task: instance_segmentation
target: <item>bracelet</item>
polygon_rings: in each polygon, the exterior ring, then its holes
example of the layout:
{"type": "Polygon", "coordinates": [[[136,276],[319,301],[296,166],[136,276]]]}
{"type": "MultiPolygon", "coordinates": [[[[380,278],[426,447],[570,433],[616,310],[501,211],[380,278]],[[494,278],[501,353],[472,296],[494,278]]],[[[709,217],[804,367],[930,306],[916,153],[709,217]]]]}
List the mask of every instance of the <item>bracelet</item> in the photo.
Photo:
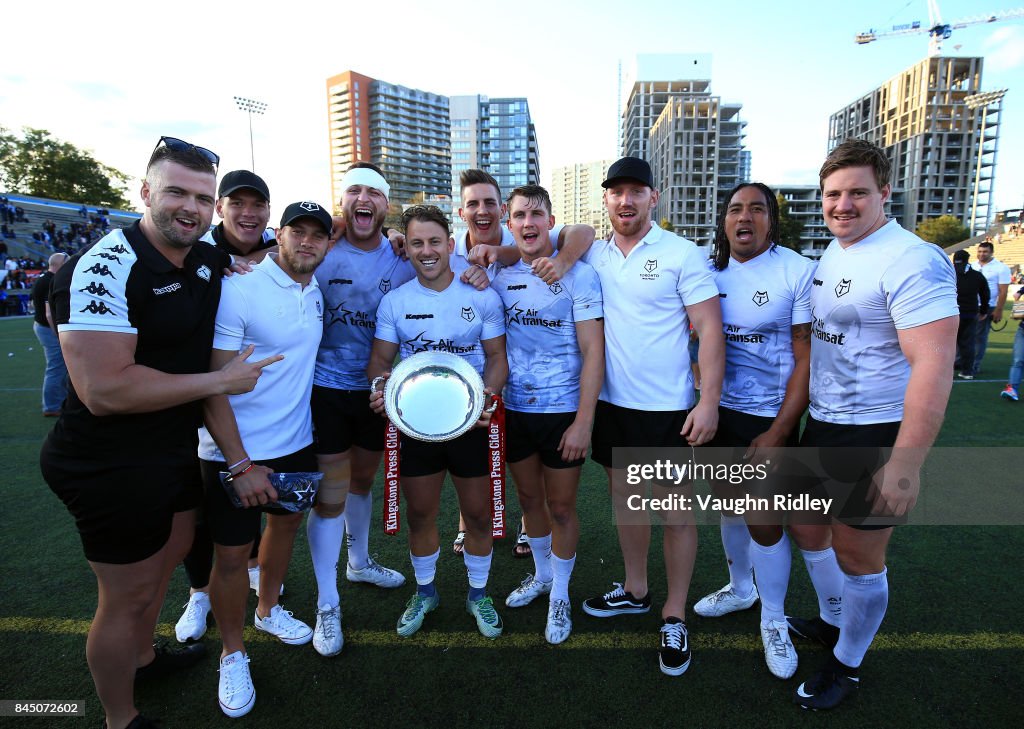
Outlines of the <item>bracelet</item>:
{"type": "Polygon", "coordinates": [[[247,456],[242,459],[236,463],[227,467],[227,469],[230,473],[234,469],[251,459],[247,456]]]}
{"type": "Polygon", "coordinates": [[[250,462],[247,466],[237,473],[231,474],[223,480],[228,482],[232,481],[237,478],[244,475],[250,471],[255,467],[255,464],[250,461],[250,462]]]}

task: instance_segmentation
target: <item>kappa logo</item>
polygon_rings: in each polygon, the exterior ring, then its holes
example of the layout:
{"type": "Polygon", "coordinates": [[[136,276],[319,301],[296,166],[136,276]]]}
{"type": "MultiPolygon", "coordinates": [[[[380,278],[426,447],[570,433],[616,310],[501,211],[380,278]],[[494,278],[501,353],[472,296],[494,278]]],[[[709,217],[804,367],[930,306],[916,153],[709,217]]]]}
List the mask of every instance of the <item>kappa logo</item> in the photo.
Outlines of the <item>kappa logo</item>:
{"type": "Polygon", "coordinates": [[[201,265],[196,271],[197,276],[205,281],[209,282],[211,278],[212,273],[210,268],[205,265],[201,265]]]}
{"type": "Polygon", "coordinates": [[[80,310],[81,313],[88,312],[93,314],[102,315],[109,314],[117,317],[116,313],[108,307],[106,306],[105,302],[101,302],[91,301],[87,306],[80,310]]]}
{"type": "Polygon", "coordinates": [[[97,282],[92,281],[85,287],[78,290],[96,296],[109,296],[110,298],[114,298],[113,294],[101,283],[97,284],[97,282]]]}
{"type": "Polygon", "coordinates": [[[158,288],[153,288],[153,293],[158,296],[174,292],[182,289],[182,284],[178,282],[175,282],[171,284],[164,287],[158,288]]]}
{"type": "Polygon", "coordinates": [[[121,262],[117,255],[114,255],[110,253],[100,252],[96,256],[107,260],[111,260],[117,262],[120,266],[121,262]]]}
{"type": "Polygon", "coordinates": [[[644,265],[644,269],[649,273],[653,273],[657,269],[658,263],[656,259],[648,259],[644,265]]]}
{"type": "Polygon", "coordinates": [[[300,203],[299,207],[304,210],[308,212],[315,212],[321,209],[317,203],[309,201],[304,201],[300,203]]]}
{"type": "Polygon", "coordinates": [[[851,279],[842,279],[835,288],[835,293],[837,298],[841,297],[845,295],[850,292],[852,281],[851,279]]]}
{"type": "Polygon", "coordinates": [[[556,295],[560,294],[564,290],[560,282],[555,282],[550,284],[548,288],[552,293],[556,295]]]}
{"type": "Polygon", "coordinates": [[[112,247],[108,249],[111,253],[117,254],[119,255],[127,253],[128,249],[124,246],[120,244],[112,247]]]}
{"type": "Polygon", "coordinates": [[[759,307],[764,305],[769,302],[769,297],[767,291],[755,291],[752,301],[759,307]]]}
{"type": "Polygon", "coordinates": [[[819,279],[813,277],[812,281],[812,285],[815,286],[821,286],[823,285],[823,281],[819,279]]]}
{"type": "Polygon", "coordinates": [[[108,276],[116,280],[118,279],[114,276],[107,265],[96,263],[89,268],[84,270],[86,272],[101,276],[108,276]]]}
{"type": "Polygon", "coordinates": [[[474,312],[471,307],[463,307],[461,310],[461,314],[462,318],[469,322],[474,321],[476,317],[474,312]]]}
{"type": "Polygon", "coordinates": [[[391,289],[391,284],[390,279],[382,279],[379,284],[379,289],[382,293],[387,294],[391,289]]]}

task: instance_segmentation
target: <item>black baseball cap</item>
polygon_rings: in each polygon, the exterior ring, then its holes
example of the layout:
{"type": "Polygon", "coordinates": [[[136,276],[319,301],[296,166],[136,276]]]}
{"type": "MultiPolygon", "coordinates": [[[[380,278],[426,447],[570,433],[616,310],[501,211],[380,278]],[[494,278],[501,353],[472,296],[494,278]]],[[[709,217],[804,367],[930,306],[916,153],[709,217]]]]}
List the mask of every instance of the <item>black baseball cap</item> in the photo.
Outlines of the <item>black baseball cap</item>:
{"type": "Polygon", "coordinates": [[[635,157],[623,157],[610,166],[606,178],[602,183],[602,188],[608,188],[624,179],[636,180],[653,189],[654,187],[650,166],[645,160],[635,157]]]}
{"type": "Polygon", "coordinates": [[[270,199],[268,186],[262,178],[249,170],[234,170],[224,175],[220,183],[218,191],[218,198],[222,198],[240,189],[251,189],[258,193],[269,203],[270,199]]]}
{"type": "Polygon", "coordinates": [[[283,214],[281,220],[280,227],[284,227],[290,224],[297,219],[305,217],[313,218],[323,226],[329,237],[333,227],[333,219],[330,213],[326,209],[314,202],[308,201],[303,201],[289,204],[283,214]]]}

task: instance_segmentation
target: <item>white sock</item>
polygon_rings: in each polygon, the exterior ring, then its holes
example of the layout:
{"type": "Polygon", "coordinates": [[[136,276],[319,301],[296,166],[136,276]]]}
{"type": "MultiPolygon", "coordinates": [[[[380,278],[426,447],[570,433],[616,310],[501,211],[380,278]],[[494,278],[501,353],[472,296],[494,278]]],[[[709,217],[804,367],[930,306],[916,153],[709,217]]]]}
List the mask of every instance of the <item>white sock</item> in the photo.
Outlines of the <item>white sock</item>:
{"type": "Polygon", "coordinates": [[[470,588],[481,589],[486,588],[492,559],[493,550],[486,555],[482,556],[469,554],[468,550],[463,550],[464,561],[467,571],[470,588]]]}
{"type": "Polygon", "coordinates": [[[338,606],[340,601],[337,584],[337,564],[339,559],[345,524],[345,514],[329,518],[322,517],[315,510],[311,510],[307,519],[307,538],[318,588],[318,607],[323,610],[338,606]]]}
{"type": "Polygon", "coordinates": [[[436,565],[440,552],[440,548],[432,554],[425,556],[417,556],[409,552],[416,581],[418,585],[428,585],[434,582],[436,571],[436,565]]]}
{"type": "Polygon", "coordinates": [[[569,596],[568,589],[576,559],[575,553],[568,559],[563,559],[552,553],[550,561],[553,574],[553,580],[552,589],[550,595],[550,600],[562,600],[569,601],[569,596]]]}
{"type": "Polygon", "coordinates": [[[363,494],[349,493],[347,498],[345,511],[347,523],[347,530],[350,538],[348,542],[348,563],[355,569],[364,569],[369,563],[368,547],[368,538],[372,505],[372,493],[363,494]]]}
{"type": "Polygon", "coordinates": [[[819,606],[819,615],[823,621],[834,627],[841,627],[843,610],[842,601],[844,586],[844,575],[838,565],[834,551],[830,546],[824,550],[816,551],[801,550],[810,579],[817,595],[819,606]]]}
{"type": "Polygon", "coordinates": [[[552,535],[550,533],[545,536],[537,538],[532,537],[528,537],[528,543],[530,544],[532,555],[535,565],[535,578],[542,582],[550,582],[552,579],[551,556],[552,556],[551,549],[552,535]]]}
{"type": "Polygon", "coordinates": [[[752,541],[746,524],[743,517],[722,514],[720,518],[721,524],[721,537],[723,546],[728,563],[730,581],[737,595],[748,595],[753,587],[753,582],[751,573],[752,565],[749,552],[752,541]]]}
{"type": "Polygon", "coordinates": [[[838,642],[834,650],[835,657],[842,663],[853,668],[859,667],[884,618],[888,600],[887,568],[880,573],[867,575],[845,575],[843,599],[843,621],[838,642]]]}
{"type": "Polygon", "coordinates": [[[781,539],[775,545],[763,546],[752,540],[751,551],[751,559],[754,567],[755,579],[761,604],[761,623],[772,621],[785,622],[784,604],[789,582],[791,562],[790,544],[787,535],[783,533],[781,539]]]}

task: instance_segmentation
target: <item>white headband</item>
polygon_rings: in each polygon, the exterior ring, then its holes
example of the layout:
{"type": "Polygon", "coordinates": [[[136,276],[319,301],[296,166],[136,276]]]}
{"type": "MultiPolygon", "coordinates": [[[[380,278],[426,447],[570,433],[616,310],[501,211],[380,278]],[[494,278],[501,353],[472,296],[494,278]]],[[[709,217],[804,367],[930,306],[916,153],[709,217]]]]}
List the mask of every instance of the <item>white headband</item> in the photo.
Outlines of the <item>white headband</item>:
{"type": "Polygon", "coordinates": [[[389,197],[389,186],[382,175],[369,168],[360,167],[352,169],[345,173],[342,182],[342,189],[347,189],[354,185],[360,185],[370,187],[379,190],[385,197],[389,197]]]}

